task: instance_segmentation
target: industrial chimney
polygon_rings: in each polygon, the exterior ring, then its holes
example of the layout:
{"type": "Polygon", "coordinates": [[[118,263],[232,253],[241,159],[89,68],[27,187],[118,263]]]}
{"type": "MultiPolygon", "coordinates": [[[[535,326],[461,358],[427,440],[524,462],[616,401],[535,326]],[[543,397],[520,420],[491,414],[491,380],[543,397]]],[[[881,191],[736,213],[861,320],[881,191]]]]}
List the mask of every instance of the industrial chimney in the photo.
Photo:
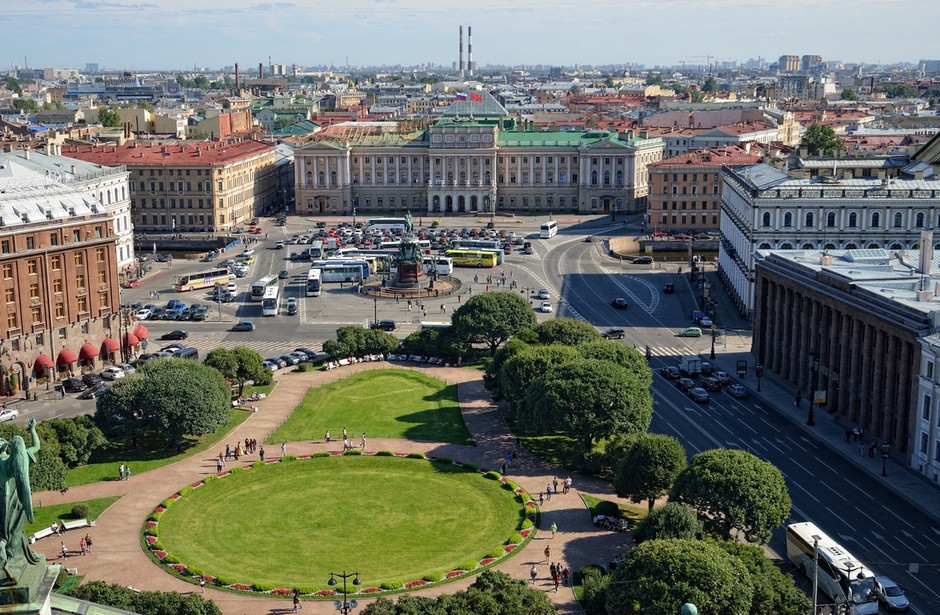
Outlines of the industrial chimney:
{"type": "Polygon", "coordinates": [[[462,77],[464,72],[463,39],[463,27],[462,24],[459,28],[459,53],[458,70],[461,77],[462,77]]]}
{"type": "Polygon", "coordinates": [[[467,62],[467,68],[469,76],[473,77],[473,70],[472,47],[472,26],[468,26],[467,53],[468,51],[467,62]]]}
{"type": "Polygon", "coordinates": [[[259,72],[259,79],[263,79],[264,78],[263,67],[263,63],[259,62],[258,66],[259,72]]]}
{"type": "Polygon", "coordinates": [[[234,64],[235,75],[234,79],[235,83],[235,95],[238,95],[240,90],[239,87],[239,67],[238,62],[234,64]]]}

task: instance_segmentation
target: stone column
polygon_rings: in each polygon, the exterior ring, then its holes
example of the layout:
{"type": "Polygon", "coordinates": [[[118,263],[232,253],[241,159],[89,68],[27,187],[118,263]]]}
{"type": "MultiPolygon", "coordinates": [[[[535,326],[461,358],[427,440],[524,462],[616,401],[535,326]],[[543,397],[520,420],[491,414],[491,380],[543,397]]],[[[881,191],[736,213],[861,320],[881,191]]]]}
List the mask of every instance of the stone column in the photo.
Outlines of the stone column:
{"type": "Polygon", "coordinates": [[[886,369],[887,335],[882,331],[876,329],[874,333],[875,337],[875,349],[873,355],[874,359],[871,376],[873,390],[869,416],[867,421],[861,424],[866,427],[879,424],[882,420],[886,389],[886,369]]]}
{"type": "Polygon", "coordinates": [[[848,402],[852,380],[850,370],[849,360],[851,352],[851,329],[853,322],[851,318],[845,313],[840,313],[841,321],[840,333],[837,346],[838,352],[838,395],[836,401],[838,412],[851,417],[852,411],[848,402]]]}
{"type": "Polygon", "coordinates": [[[847,387],[847,417],[856,422],[860,420],[860,412],[859,401],[864,381],[861,376],[859,358],[864,354],[863,341],[863,325],[857,318],[853,318],[852,323],[850,337],[848,341],[848,376],[845,380],[847,387]]]}

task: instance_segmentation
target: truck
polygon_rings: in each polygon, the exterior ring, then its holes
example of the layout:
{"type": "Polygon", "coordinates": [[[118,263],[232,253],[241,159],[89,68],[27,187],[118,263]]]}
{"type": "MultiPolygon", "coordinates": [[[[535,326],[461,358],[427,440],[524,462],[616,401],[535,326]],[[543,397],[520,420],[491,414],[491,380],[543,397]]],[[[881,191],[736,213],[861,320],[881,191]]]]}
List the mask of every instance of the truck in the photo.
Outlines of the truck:
{"type": "Polygon", "coordinates": [[[680,371],[684,374],[691,376],[699,375],[702,370],[702,361],[700,357],[692,355],[681,356],[679,367],[680,371]]]}

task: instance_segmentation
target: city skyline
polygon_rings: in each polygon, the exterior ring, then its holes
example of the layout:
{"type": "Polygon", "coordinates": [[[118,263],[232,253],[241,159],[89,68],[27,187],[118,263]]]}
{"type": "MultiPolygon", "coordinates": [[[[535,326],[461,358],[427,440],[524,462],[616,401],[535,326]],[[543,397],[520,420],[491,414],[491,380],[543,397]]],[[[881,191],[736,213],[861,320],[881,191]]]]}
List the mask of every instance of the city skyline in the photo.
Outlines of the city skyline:
{"type": "Polygon", "coordinates": [[[448,67],[458,60],[458,26],[473,26],[474,60],[480,65],[605,65],[609,64],[700,65],[762,57],[768,64],[784,54],[813,54],[831,60],[868,64],[910,62],[931,58],[924,44],[940,10],[933,0],[910,0],[901,14],[894,5],[876,0],[793,0],[785,4],[764,0],[593,0],[582,5],[558,0],[522,0],[508,4],[500,0],[348,0],[340,5],[312,6],[301,1],[203,0],[195,8],[186,0],[119,2],[107,0],[26,0],[6,8],[0,16],[0,27],[6,32],[4,70],[15,66],[81,68],[88,62],[123,70],[190,70],[195,66],[215,69],[237,63],[246,68],[262,63],[339,66],[358,66],[439,64],[448,67]],[[880,34],[874,30],[895,24],[904,26],[904,37],[880,34]]]}

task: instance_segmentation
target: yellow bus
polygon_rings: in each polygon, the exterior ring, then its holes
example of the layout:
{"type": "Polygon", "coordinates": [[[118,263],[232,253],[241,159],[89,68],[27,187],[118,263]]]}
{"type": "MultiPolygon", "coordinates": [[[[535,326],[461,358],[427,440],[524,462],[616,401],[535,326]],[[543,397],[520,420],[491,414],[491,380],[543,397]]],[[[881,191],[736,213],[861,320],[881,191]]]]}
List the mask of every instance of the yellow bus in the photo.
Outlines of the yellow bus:
{"type": "Polygon", "coordinates": [[[497,266],[497,256],[495,251],[486,251],[467,249],[454,249],[445,251],[445,256],[453,260],[453,266],[474,267],[487,267],[491,268],[497,266]]]}

